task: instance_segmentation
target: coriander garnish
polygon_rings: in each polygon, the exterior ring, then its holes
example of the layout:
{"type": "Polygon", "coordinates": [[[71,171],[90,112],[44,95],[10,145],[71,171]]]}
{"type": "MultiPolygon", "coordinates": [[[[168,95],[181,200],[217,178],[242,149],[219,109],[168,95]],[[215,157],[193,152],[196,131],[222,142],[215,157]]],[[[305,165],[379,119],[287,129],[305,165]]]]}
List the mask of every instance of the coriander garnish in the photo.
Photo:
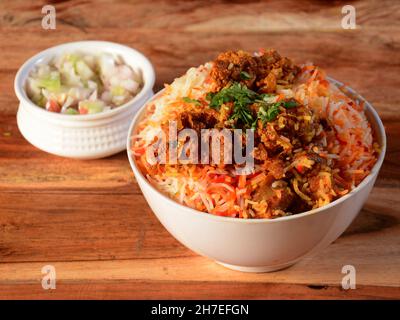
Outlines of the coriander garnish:
{"type": "Polygon", "coordinates": [[[200,106],[201,104],[199,100],[188,98],[190,97],[183,97],[182,99],[184,102],[194,104],[196,106],[200,106]]]}
{"type": "Polygon", "coordinates": [[[249,73],[245,71],[241,71],[240,74],[241,79],[244,80],[248,80],[252,78],[252,77],[249,73]]]}
{"type": "Polygon", "coordinates": [[[219,110],[222,105],[228,103],[233,103],[233,111],[229,119],[239,122],[248,127],[255,128],[258,120],[261,120],[263,124],[266,122],[273,121],[278,115],[280,111],[280,107],[288,108],[293,108],[298,105],[295,100],[281,101],[273,103],[268,103],[266,100],[272,95],[268,94],[259,94],[249,89],[245,85],[238,83],[234,83],[230,86],[224,88],[217,93],[208,93],[206,98],[209,102],[210,107],[219,110]],[[259,105],[259,110],[255,116],[252,111],[252,110],[248,107],[253,104],[259,105]]]}

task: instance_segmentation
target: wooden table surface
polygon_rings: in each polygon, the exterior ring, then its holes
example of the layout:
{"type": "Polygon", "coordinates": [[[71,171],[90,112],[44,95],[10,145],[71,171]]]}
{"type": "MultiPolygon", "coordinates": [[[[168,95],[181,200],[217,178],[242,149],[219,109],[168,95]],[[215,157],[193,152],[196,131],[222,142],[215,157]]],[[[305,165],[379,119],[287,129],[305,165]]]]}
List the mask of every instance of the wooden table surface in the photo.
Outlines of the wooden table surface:
{"type": "Polygon", "coordinates": [[[94,2],[82,0],[75,1],[0,1],[0,298],[68,298],[118,298],[127,299],[202,298],[248,299],[283,298],[400,298],[400,108],[400,3],[396,1],[287,1],[255,2],[235,1],[232,5],[219,1],[212,4],[205,1],[94,2]],[[44,49],[65,42],[87,39],[115,41],[138,49],[152,59],[157,73],[156,91],[189,68],[212,59],[218,52],[228,49],[256,50],[261,47],[272,47],[300,63],[310,60],[326,69],[329,75],[350,85],[371,101],[378,111],[386,127],[388,142],[386,159],[373,191],[359,216],[341,237],[315,257],[306,259],[286,270],[267,274],[249,274],[231,271],[195,254],[178,243],[160,224],[147,205],[132,174],[125,151],[103,160],[77,161],[49,155],[30,145],[19,133],[15,117],[18,105],[13,88],[13,81],[16,71],[26,59],[44,49]],[[57,10],[57,30],[41,29],[41,7],[51,2],[57,10]],[[341,29],[341,7],[350,3],[356,8],[357,30],[341,29]],[[52,265],[56,268],[57,284],[56,290],[43,290],[41,284],[43,265],[52,265]],[[353,265],[356,269],[356,290],[343,290],[341,286],[343,265],[353,265]]]}

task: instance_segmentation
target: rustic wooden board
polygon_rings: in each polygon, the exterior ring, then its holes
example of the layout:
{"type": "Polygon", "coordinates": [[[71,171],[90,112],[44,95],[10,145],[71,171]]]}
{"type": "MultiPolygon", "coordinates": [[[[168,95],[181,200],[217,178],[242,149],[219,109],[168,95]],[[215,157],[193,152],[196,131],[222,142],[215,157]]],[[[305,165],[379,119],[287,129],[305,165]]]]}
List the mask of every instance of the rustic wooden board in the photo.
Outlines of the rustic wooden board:
{"type": "Polygon", "coordinates": [[[57,12],[57,30],[41,30],[41,9],[45,2],[12,1],[0,2],[0,298],[123,298],[155,299],[160,298],[224,298],[228,299],[301,298],[323,299],[342,298],[400,298],[400,168],[400,114],[398,110],[400,103],[400,4],[395,1],[355,1],[358,29],[344,31],[340,26],[342,2],[303,1],[237,2],[231,5],[225,2],[187,1],[118,2],[96,1],[96,11],[91,1],[54,1],[57,12]],[[28,144],[19,133],[15,119],[18,103],[13,90],[13,81],[16,71],[23,62],[38,51],[60,43],[86,39],[110,40],[135,47],[150,57],[157,71],[156,91],[189,68],[211,59],[221,50],[239,48],[254,50],[263,47],[273,47],[300,62],[311,60],[325,68],[331,76],[348,84],[365,96],[377,109],[385,124],[388,138],[387,156],[375,187],[360,215],[340,238],[316,257],[308,258],[288,269],[271,274],[247,274],[231,271],[193,253],[178,243],[160,224],[147,205],[135,181],[124,152],[103,160],[77,161],[49,155],[28,144]],[[55,265],[57,272],[57,290],[44,291],[41,286],[41,268],[48,264],[55,265]],[[341,290],[342,265],[353,264],[357,270],[357,290],[341,290]]]}

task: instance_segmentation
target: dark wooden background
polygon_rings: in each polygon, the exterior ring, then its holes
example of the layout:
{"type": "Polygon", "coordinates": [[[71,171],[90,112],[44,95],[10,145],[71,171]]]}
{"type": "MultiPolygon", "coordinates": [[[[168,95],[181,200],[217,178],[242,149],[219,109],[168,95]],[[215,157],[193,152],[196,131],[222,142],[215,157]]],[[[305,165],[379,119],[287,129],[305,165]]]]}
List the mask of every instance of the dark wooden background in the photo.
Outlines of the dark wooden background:
{"type": "Polygon", "coordinates": [[[125,299],[190,298],[262,299],[267,298],[400,298],[400,166],[400,3],[396,1],[213,1],[17,1],[0,1],[0,298],[121,298],[125,299]],[[157,74],[156,91],[189,68],[211,59],[220,51],[240,48],[251,51],[263,47],[272,47],[300,63],[310,60],[326,69],[329,75],[350,85],[373,103],[383,120],[387,131],[388,147],[386,159],[375,187],[360,215],[341,237],[316,257],[307,259],[288,269],[271,274],[248,274],[230,271],[184,248],[161,226],[147,205],[135,181],[124,152],[106,159],[90,161],[76,161],[49,155],[35,148],[24,140],[18,130],[15,117],[18,105],[13,88],[13,81],[16,71],[26,59],[44,49],[65,42],[85,39],[114,41],[139,49],[153,61],[157,74]],[[41,29],[41,7],[49,2],[57,9],[57,30],[41,29]],[[351,3],[357,10],[357,30],[342,30],[341,25],[341,7],[351,3]],[[41,268],[46,264],[55,265],[57,273],[57,289],[45,291],[41,286],[41,268]],[[342,265],[353,264],[357,271],[357,290],[341,290],[342,265]]]}

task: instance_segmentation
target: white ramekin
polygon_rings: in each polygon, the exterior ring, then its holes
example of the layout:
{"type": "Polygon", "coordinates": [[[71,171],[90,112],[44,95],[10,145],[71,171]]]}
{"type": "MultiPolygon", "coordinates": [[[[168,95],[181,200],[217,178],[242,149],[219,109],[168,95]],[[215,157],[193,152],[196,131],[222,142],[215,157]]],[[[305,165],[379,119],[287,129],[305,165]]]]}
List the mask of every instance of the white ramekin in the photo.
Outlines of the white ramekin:
{"type": "MultiPolygon", "coordinates": [[[[229,268],[247,272],[268,272],[277,270],[290,266],[306,256],[314,254],[327,246],[341,235],[357,215],[365,202],[374,184],[384,158],[386,149],[386,139],[384,127],[377,113],[370,104],[348,87],[349,92],[365,102],[365,111],[382,151],[370,174],[350,193],[323,207],[291,216],[274,219],[258,219],[250,220],[216,216],[211,214],[203,213],[177,203],[161,193],[144,177],[136,165],[135,160],[130,150],[130,138],[127,143],[128,157],[136,179],[149,205],[162,224],[174,237],[188,248],[201,255],[208,257],[229,268]]],[[[128,138],[132,135],[137,125],[144,116],[145,105],[135,117],[130,128],[128,138]]],[[[342,86],[340,82],[330,79],[330,81],[342,86]]],[[[157,94],[149,102],[156,98],[157,94]]]]}
{"type": "Polygon", "coordinates": [[[61,156],[80,159],[93,159],[105,157],[120,152],[126,148],[126,142],[129,126],[133,117],[140,108],[153,94],[153,87],[155,80],[155,74],[153,66],[147,58],[139,52],[126,46],[110,42],[100,41],[82,41],[68,43],[56,46],[43,51],[26,61],[18,71],[14,83],[15,91],[20,103],[17,115],[17,122],[20,132],[31,144],[44,151],[61,156]],[[112,110],[97,114],[83,115],[68,115],[49,112],[35,105],[28,97],[25,90],[26,79],[36,65],[50,60],[55,56],[72,51],[80,51],[94,53],[107,52],[121,56],[125,62],[135,70],[140,70],[144,81],[144,86],[138,95],[125,104],[112,110]]]}

